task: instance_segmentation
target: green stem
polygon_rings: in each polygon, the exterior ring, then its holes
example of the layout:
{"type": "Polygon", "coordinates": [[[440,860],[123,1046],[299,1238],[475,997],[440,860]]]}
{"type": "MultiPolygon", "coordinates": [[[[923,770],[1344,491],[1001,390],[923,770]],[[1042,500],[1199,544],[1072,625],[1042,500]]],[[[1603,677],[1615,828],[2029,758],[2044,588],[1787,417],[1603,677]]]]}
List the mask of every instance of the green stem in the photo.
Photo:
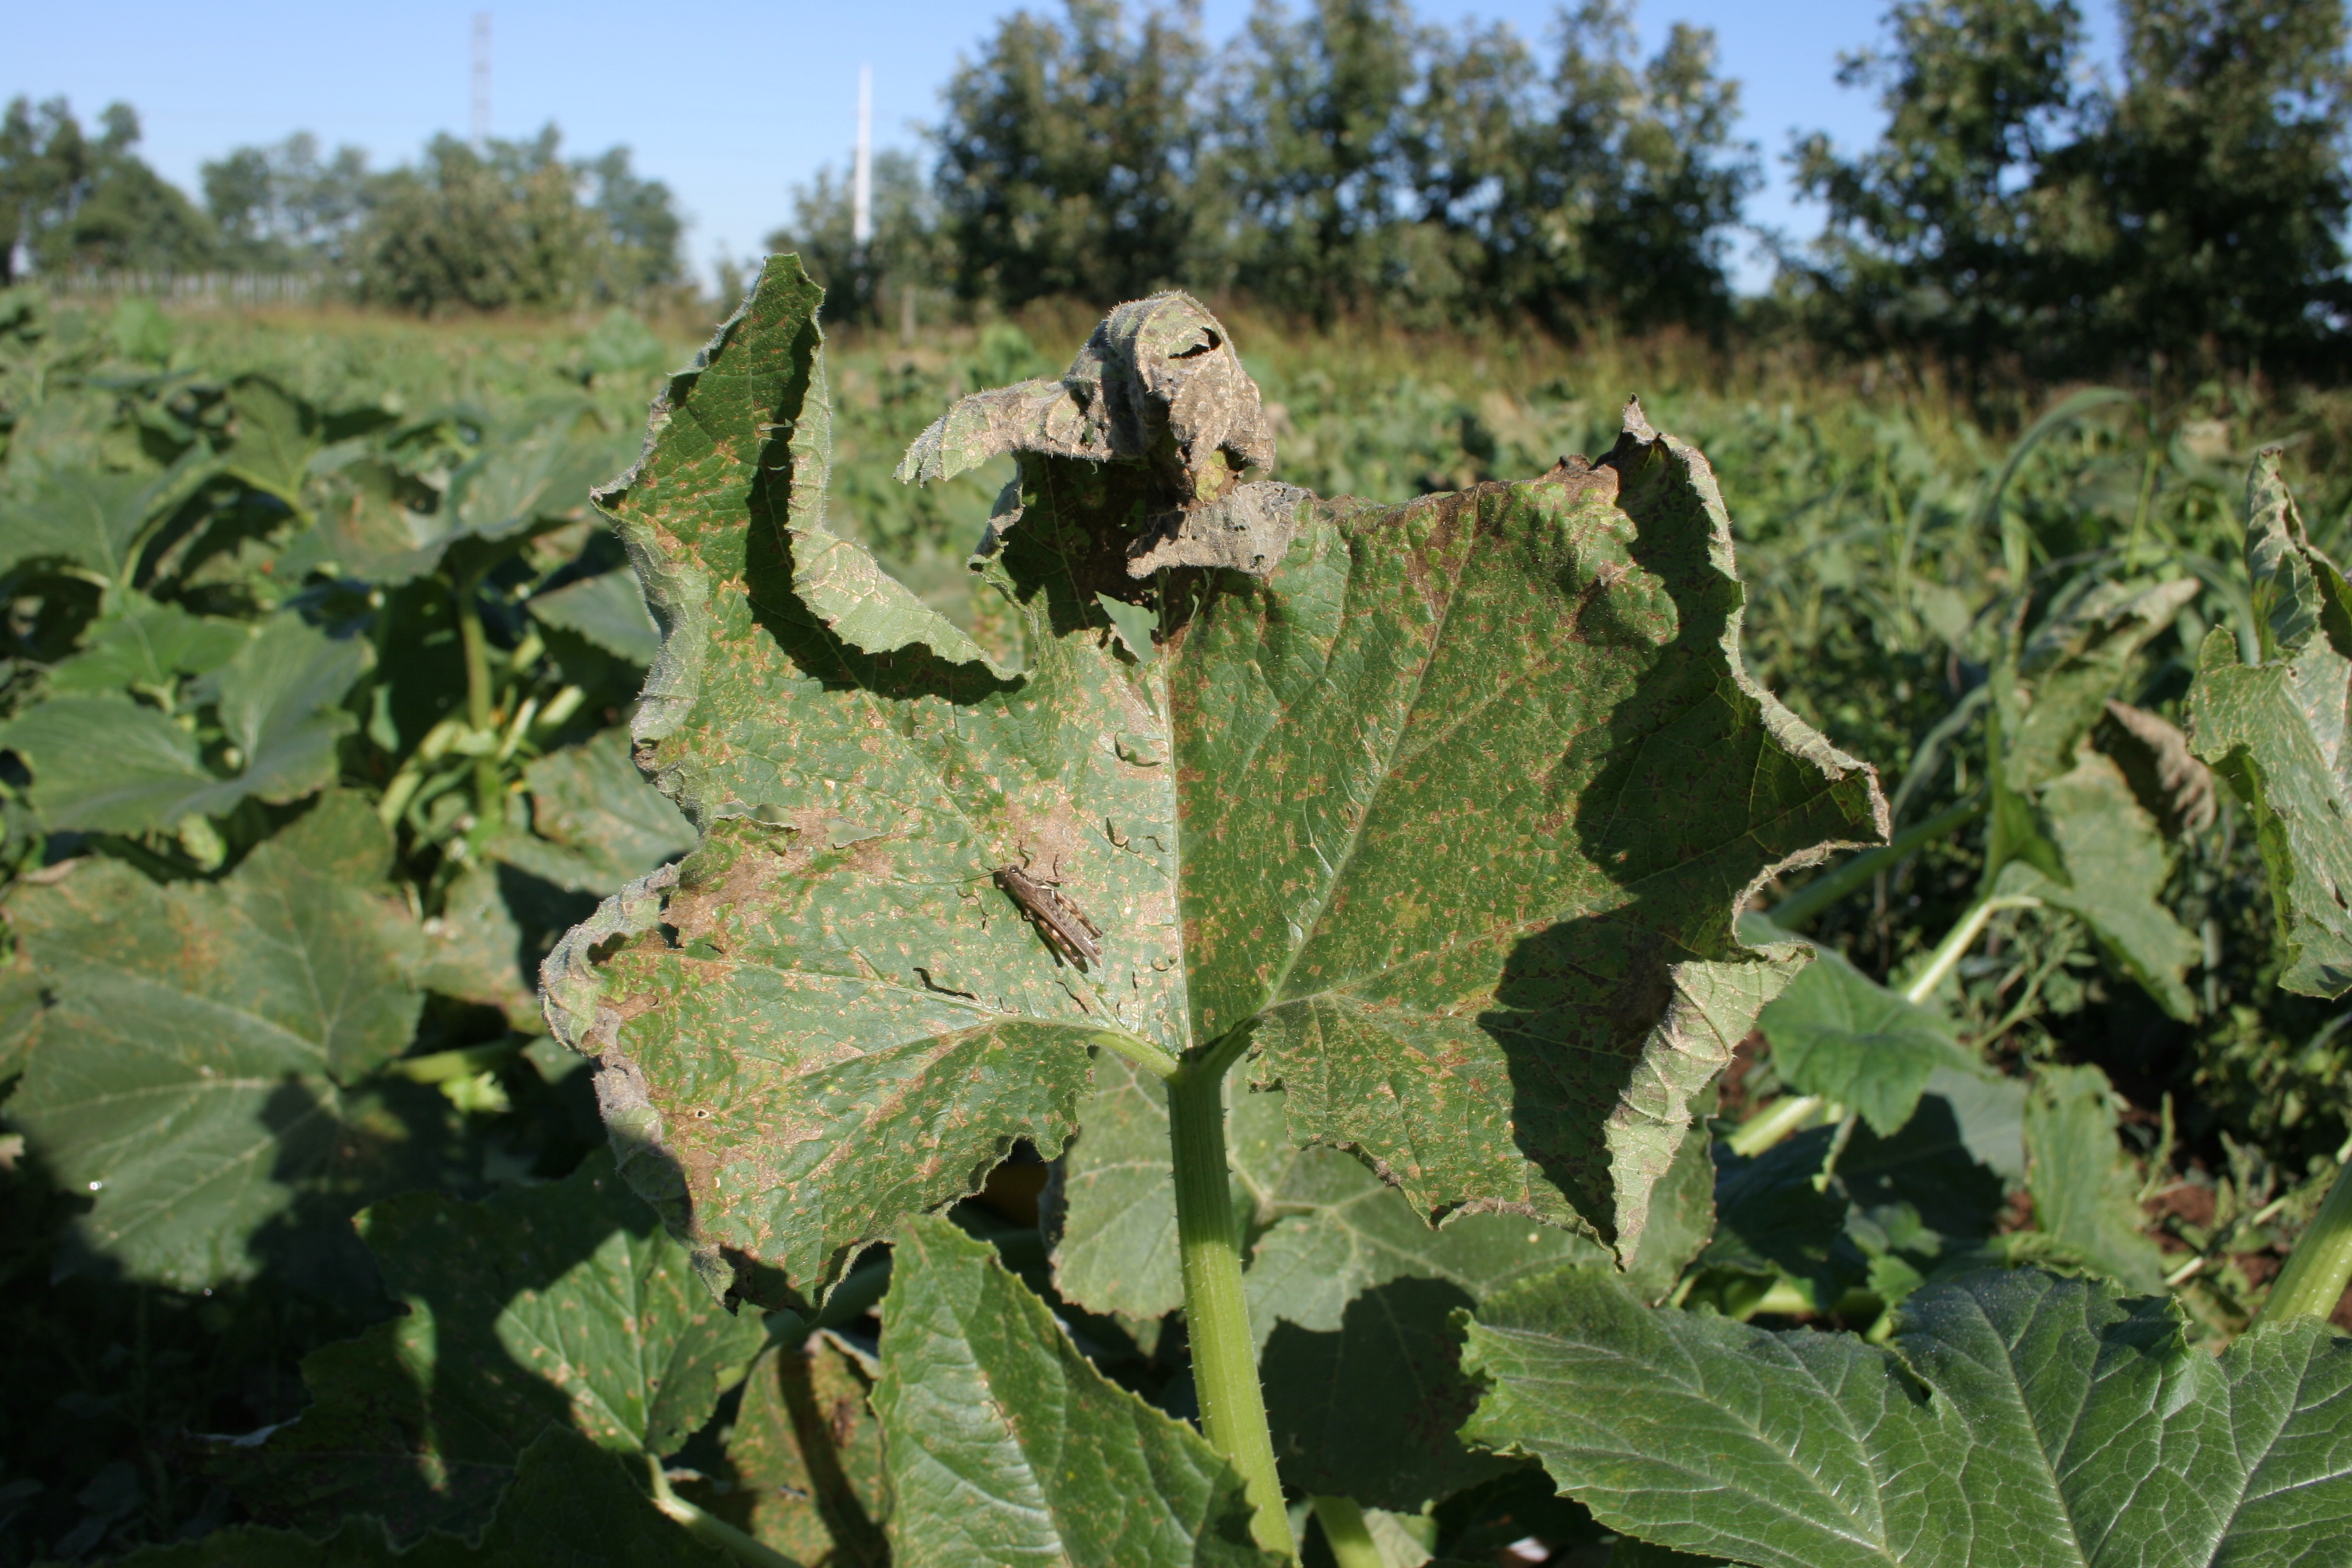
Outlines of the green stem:
{"type": "Polygon", "coordinates": [[[1094,1037],[1094,1043],[1115,1051],[1164,1083],[1172,1081],[1183,1069],[1176,1058],[1154,1044],[1121,1031],[1107,1030],[1094,1037]]]}
{"type": "Polygon", "coordinates": [[[1286,1556],[1295,1552],[1273,1452],[1243,1285],[1242,1239],[1234,1210],[1226,1151],[1223,1079],[1237,1052],[1213,1049],[1204,1058],[1191,1062],[1167,1081],[1180,1251],[1187,1325],[1203,1431],[1211,1445],[1238,1470],[1255,1511],[1255,1533],[1262,1547],[1286,1556]]]}
{"type": "Polygon", "coordinates": [[[1359,1505],[1349,1498],[1319,1494],[1311,1500],[1311,1508],[1338,1568],[1386,1568],[1386,1560],[1370,1531],[1359,1505]]]}
{"type": "Polygon", "coordinates": [[[652,1500],[659,1510],[677,1522],[705,1544],[719,1549],[738,1562],[757,1568],[802,1568],[801,1564],[689,1501],[675,1495],[659,1458],[647,1456],[652,1485],[652,1500]]]}
{"type": "Polygon", "coordinates": [[[1982,796],[1955,805],[1903,831],[1887,845],[1871,850],[1811,881],[1768,912],[1772,923],[1790,931],[1923,845],[1945,837],[1983,815],[1987,808],[1987,800],[1982,796]]]}
{"type": "Polygon", "coordinates": [[[388,1074],[421,1084],[433,1084],[467,1077],[499,1067],[518,1054],[525,1042],[519,1037],[479,1046],[457,1048],[394,1061],[384,1069],[388,1074]]]}
{"type": "Polygon", "coordinates": [[[2326,1201],[2298,1241],[2255,1321],[2284,1321],[2302,1316],[2329,1317],[2352,1280],[2352,1167],[2347,1167],[2337,1178],[2326,1201]]]}
{"type": "MultiPolygon", "coordinates": [[[[468,727],[478,735],[489,732],[493,722],[494,697],[488,641],[479,609],[479,579],[469,574],[456,584],[456,611],[465,660],[468,727]]],[[[483,832],[493,831],[503,816],[503,800],[497,756],[485,752],[475,758],[473,770],[477,823],[483,832]]]]}
{"type": "Polygon", "coordinates": [[[1903,992],[1904,999],[1917,1005],[1926,1002],[1955,967],[1993,914],[2005,910],[2040,907],[2041,900],[2029,895],[2011,895],[1984,899],[1970,910],[1939,944],[1922,971],[1903,992]]]}
{"type": "Polygon", "coordinates": [[[1749,1158],[1769,1148],[1798,1129],[1827,1102],[1818,1095],[1799,1095],[1782,1099],[1754,1118],[1739,1126],[1725,1142],[1734,1154],[1749,1158]]]}

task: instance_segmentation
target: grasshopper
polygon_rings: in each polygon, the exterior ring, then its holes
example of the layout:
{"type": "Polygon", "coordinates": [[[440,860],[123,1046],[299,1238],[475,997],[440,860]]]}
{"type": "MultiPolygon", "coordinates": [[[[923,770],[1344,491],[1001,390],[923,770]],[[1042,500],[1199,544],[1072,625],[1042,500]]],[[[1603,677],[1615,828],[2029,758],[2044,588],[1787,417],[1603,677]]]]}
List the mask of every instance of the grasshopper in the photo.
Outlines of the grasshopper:
{"type": "Polygon", "coordinates": [[[1032,878],[1019,866],[1008,865],[993,872],[993,880],[1036,926],[1059,963],[1066,959],[1083,970],[1101,956],[1097,942],[1103,931],[1053,884],[1032,878]]]}

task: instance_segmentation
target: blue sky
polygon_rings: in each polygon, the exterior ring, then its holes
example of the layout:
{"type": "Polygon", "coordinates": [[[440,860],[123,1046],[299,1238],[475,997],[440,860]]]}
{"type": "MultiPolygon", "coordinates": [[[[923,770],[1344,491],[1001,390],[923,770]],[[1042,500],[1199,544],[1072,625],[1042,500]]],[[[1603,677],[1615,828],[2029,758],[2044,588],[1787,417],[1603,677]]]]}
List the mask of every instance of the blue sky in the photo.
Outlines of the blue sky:
{"type": "MultiPolygon", "coordinates": [[[[845,155],[853,139],[857,67],[874,67],[877,144],[911,146],[937,110],[940,86],[1010,5],[877,0],[853,5],[702,3],[625,6],[596,0],[493,0],[493,130],[522,136],[552,120],[575,154],[628,143],[642,171],[669,182],[691,224],[688,243],[698,267],[722,253],[746,255],[789,214],[790,187],[845,155]]],[[[361,5],[223,0],[203,6],[103,0],[38,4],[5,0],[0,26],[11,42],[0,65],[0,96],[67,97],[86,121],[118,99],[142,114],[147,155],[163,174],[194,192],[199,164],[238,144],[273,142],[298,129],[367,149],[377,166],[409,159],[436,131],[467,132],[471,106],[469,64],[475,4],[361,5]]],[[[1837,88],[1834,58],[1875,37],[1884,0],[1810,0],[1806,5],[1734,5],[1726,0],[1651,0],[1635,16],[1647,47],[1678,19],[1716,28],[1722,69],[1742,82],[1744,135],[1763,144],[1770,185],[1750,204],[1750,219],[1804,237],[1819,229],[1819,213],[1794,201],[1780,157],[1793,128],[1823,129],[1849,146],[1867,142],[1880,120],[1869,94],[1837,88]]],[[[1503,19],[1544,50],[1555,5],[1548,0],[1419,0],[1424,17],[1503,19]]],[[[1205,19],[1212,40],[1231,38],[1246,20],[1249,0],[1206,0],[1205,19]]]]}

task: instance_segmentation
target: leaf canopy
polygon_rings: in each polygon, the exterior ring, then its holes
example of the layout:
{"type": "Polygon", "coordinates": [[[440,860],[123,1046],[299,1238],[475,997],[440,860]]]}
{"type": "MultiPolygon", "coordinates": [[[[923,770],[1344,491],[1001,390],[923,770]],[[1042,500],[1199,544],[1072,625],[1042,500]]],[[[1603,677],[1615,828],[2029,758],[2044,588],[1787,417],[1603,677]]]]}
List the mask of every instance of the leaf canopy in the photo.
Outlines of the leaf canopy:
{"type": "MultiPolygon", "coordinates": [[[[1607,462],[1391,510],[1290,495],[1265,571],[1129,567],[1210,547],[1160,523],[1163,496],[1218,493],[1210,447],[1179,448],[1186,468],[1024,453],[1017,510],[1002,511],[979,564],[1019,625],[1023,668],[1008,676],[952,627],[919,621],[854,544],[822,531],[827,430],[814,285],[782,258],[692,370],[671,380],[639,467],[604,494],[667,635],[635,723],[660,782],[702,833],[673,886],[624,891],[550,960],[550,1017],[564,1038],[600,1058],[628,1169],[718,1271],[729,1251],[772,1264],[812,1292],[906,1216],[969,1192],[1015,1137],[1057,1151],[1069,1135],[1095,1045],[1183,1054],[1245,1031],[1259,1087],[1285,1086],[1291,1138],[1357,1150],[1428,1214],[1497,1208],[1634,1243],[1702,1089],[1801,959],[1740,945],[1731,911],[1759,877],[1829,842],[1878,838],[1883,813],[1872,778],[1755,688],[1740,668],[1728,523],[1703,458],[1633,417],[1607,462]],[[1100,966],[1066,970],[987,878],[1024,861],[1106,931],[1100,966]],[[1161,657],[1139,664],[1097,595],[1156,606],[1161,657]]],[[[1192,340],[1150,311],[1123,353],[1172,353],[1192,340]]],[[[1223,443],[1239,426],[1202,414],[1199,440],[1223,443]]],[[[1138,359],[1127,384],[1160,384],[1138,359]]]]}
{"type": "Polygon", "coordinates": [[[1650,1310],[1604,1273],[1578,1269],[1519,1286],[1479,1310],[1464,1359],[1489,1389],[1467,1431],[1480,1443],[1539,1458],[1558,1484],[1612,1528],[1663,1545],[1768,1568],[1925,1568],[1966,1563],[2283,1566],[2311,1562],[2314,1546],[2352,1531],[2352,1343],[2311,1322],[2255,1330],[2216,1358],[2184,1342],[2181,1321],[2168,1303],[2030,1270],[1979,1274],[1918,1291],[1905,1306],[1892,1352],[1844,1333],[1763,1331],[1717,1317],[1650,1310]]]}
{"type": "Polygon", "coordinates": [[[352,1515],[323,1541],[291,1530],[242,1524],[217,1530],[194,1542],[143,1549],[121,1561],[142,1568],[719,1568],[730,1561],[660,1510],[645,1489],[642,1469],[566,1428],[550,1426],[520,1451],[512,1479],[475,1542],[438,1532],[397,1547],[383,1521],[367,1514],[352,1515]]]}

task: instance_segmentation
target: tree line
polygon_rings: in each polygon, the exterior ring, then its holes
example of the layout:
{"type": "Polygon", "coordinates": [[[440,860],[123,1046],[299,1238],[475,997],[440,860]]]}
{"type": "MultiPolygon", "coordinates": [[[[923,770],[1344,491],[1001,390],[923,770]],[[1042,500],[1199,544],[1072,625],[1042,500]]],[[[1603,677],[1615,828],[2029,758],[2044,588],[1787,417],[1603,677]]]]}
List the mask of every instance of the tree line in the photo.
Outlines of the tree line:
{"type": "Polygon", "coordinates": [[[1427,325],[1502,318],[1571,333],[1589,326],[1790,329],[1851,352],[1914,351],[2056,372],[2126,367],[2155,353],[2214,363],[2331,371],[2352,327],[2346,263],[2347,110],[2352,96],[2343,0],[2116,0],[2120,58],[2112,70],[2093,60],[2083,12],[2070,0],[1897,0],[1874,47],[1840,57],[1843,84],[1876,94],[1888,123],[1875,144],[1851,153],[1808,134],[1780,153],[1830,218],[1819,241],[1801,247],[1741,223],[1766,153],[1734,134],[1738,85],[1719,74],[1710,31],[1680,24],[1644,58],[1622,4],[1595,0],[1559,13],[1545,52],[1499,25],[1430,26],[1400,0],[1263,0],[1234,45],[1212,51],[1192,4],[1130,12],[1115,0],[1066,0],[1060,12],[1006,17],[948,83],[928,163],[901,153],[877,159],[873,241],[853,245],[847,178],[832,171],[796,192],[793,218],[769,243],[801,250],[845,306],[879,319],[897,291],[929,289],[1003,307],[1057,293],[1105,302],[1172,282],[1323,319],[1349,312],[1427,325]],[[1777,278],[1764,300],[1735,300],[1727,267],[1743,231],[1773,250],[1777,278]]]}
{"type": "Polygon", "coordinates": [[[159,176],[138,154],[139,119],[126,104],[106,109],[92,134],[61,100],[35,105],[20,97],[0,119],[0,284],[26,271],[322,271],[361,301],[424,312],[450,308],[560,307],[592,300],[625,299],[682,280],[681,223],[667,184],[638,175],[625,147],[585,160],[566,159],[552,126],[528,141],[491,140],[478,147],[447,135],[434,138],[416,164],[372,171],[362,150],[346,146],[324,157],[315,137],[300,132],[276,145],[243,147],[201,167],[202,205],[159,176]]]}
{"type": "MultiPolygon", "coordinates": [[[[797,249],[831,289],[835,318],[885,320],[924,293],[984,310],[1063,295],[1098,304],[1175,284],[1323,321],[1356,314],[1423,326],[1503,320],[1570,334],[1591,328],[1795,331],[1849,352],[1913,351],[2046,371],[2109,370],[2159,353],[2210,363],[2325,370],[2339,363],[2352,320],[2346,261],[2347,113],[2352,101],[2344,0],[2116,0],[2119,60],[2095,62],[2074,0],[1895,0],[1876,46],[1841,58],[1846,87],[1876,94],[1887,124],[1874,145],[1846,151],[1811,134],[1776,153],[1829,212],[1826,233],[1804,247],[1743,226],[1768,153],[1737,135],[1738,84],[1720,73],[1710,32],[1679,24],[1646,56],[1619,0],[1561,10],[1541,47],[1496,24],[1430,25],[1401,0],[1261,0],[1239,38],[1212,47],[1197,5],[1070,0],[1000,18],[949,80],[925,153],[887,153],[875,162],[873,237],[856,242],[845,167],[801,186],[770,247],[797,249]],[[1769,295],[1737,299],[1728,268],[1743,233],[1778,256],[1769,295]]],[[[87,134],[62,105],[16,102],[0,127],[0,228],[36,266],[330,268],[362,299],[418,310],[554,305],[678,281],[680,224],[667,186],[635,174],[625,150],[567,161],[551,129],[528,142],[434,141],[417,164],[375,173],[352,148],[326,158],[307,135],[205,164],[199,206],[138,161],[136,116],[117,105],[87,134]]]]}

